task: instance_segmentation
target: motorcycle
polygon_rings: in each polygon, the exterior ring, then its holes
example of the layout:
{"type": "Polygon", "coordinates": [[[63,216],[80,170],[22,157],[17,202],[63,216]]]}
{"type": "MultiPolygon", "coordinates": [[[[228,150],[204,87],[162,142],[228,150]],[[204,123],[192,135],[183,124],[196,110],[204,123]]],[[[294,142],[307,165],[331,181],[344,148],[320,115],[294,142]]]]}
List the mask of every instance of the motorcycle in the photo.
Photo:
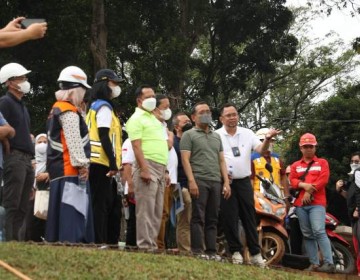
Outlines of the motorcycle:
{"type": "MultiPolygon", "coordinates": [[[[267,265],[271,265],[278,264],[284,256],[287,246],[288,234],[284,226],[284,220],[286,216],[286,206],[280,189],[274,182],[271,175],[270,179],[270,180],[258,175],[255,176],[261,181],[260,192],[254,192],[254,197],[258,228],[259,242],[261,249],[262,255],[265,260],[267,265]]],[[[271,171],[267,168],[271,173],[271,171]]]]}
{"type": "MultiPolygon", "coordinates": [[[[355,261],[350,249],[351,247],[348,241],[343,238],[342,236],[335,232],[335,230],[339,224],[339,221],[335,217],[328,213],[326,213],[325,222],[325,227],[327,235],[330,240],[332,252],[333,259],[336,271],[336,273],[350,274],[354,271],[355,267],[355,261]]],[[[307,268],[310,264],[308,257],[304,255],[297,255],[293,254],[289,251],[284,254],[282,262],[283,266],[299,269],[303,269],[307,268]]],[[[289,218],[296,218],[296,216],[293,212],[289,218]]]]}

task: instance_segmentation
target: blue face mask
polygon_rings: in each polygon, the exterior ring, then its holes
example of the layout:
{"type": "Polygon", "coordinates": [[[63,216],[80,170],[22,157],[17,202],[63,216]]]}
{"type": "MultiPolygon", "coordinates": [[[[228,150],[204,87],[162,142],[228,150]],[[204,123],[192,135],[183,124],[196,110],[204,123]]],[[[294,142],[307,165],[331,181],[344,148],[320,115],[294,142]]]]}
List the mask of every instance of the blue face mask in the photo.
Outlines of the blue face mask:
{"type": "Polygon", "coordinates": [[[210,114],[204,114],[200,115],[199,119],[201,124],[211,124],[212,120],[212,115],[210,114]]]}

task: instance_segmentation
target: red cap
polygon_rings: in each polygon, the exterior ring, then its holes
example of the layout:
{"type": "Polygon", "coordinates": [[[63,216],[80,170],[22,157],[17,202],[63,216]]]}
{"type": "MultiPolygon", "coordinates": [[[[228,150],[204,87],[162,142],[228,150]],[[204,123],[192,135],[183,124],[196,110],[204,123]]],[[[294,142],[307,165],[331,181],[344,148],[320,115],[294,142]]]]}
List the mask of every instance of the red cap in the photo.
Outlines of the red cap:
{"type": "Polygon", "coordinates": [[[305,133],[305,134],[301,136],[299,144],[299,146],[310,145],[315,145],[313,146],[317,145],[316,137],[312,134],[308,133],[305,133]]]}

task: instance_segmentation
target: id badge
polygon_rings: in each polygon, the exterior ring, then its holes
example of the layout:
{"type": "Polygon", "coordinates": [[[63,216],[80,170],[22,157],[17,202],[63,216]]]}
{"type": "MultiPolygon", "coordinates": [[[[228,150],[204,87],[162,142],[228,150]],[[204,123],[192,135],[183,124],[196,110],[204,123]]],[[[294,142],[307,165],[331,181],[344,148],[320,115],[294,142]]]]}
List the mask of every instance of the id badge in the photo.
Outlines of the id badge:
{"type": "Polygon", "coordinates": [[[232,152],[234,156],[235,157],[239,157],[240,155],[240,151],[238,147],[232,147],[231,150],[232,148],[232,152]]]}

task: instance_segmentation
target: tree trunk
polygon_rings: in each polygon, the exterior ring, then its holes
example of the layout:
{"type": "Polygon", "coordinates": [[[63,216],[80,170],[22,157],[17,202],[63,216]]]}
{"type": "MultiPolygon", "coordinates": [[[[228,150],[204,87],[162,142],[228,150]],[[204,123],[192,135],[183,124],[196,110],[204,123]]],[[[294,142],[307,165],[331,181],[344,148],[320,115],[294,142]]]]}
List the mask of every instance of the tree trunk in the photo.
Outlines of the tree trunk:
{"type": "Polygon", "coordinates": [[[93,18],[91,28],[91,38],[90,47],[93,57],[93,66],[94,74],[100,69],[107,68],[107,28],[105,24],[105,20],[104,1],[102,0],[92,0],[93,10],[93,18]]]}

